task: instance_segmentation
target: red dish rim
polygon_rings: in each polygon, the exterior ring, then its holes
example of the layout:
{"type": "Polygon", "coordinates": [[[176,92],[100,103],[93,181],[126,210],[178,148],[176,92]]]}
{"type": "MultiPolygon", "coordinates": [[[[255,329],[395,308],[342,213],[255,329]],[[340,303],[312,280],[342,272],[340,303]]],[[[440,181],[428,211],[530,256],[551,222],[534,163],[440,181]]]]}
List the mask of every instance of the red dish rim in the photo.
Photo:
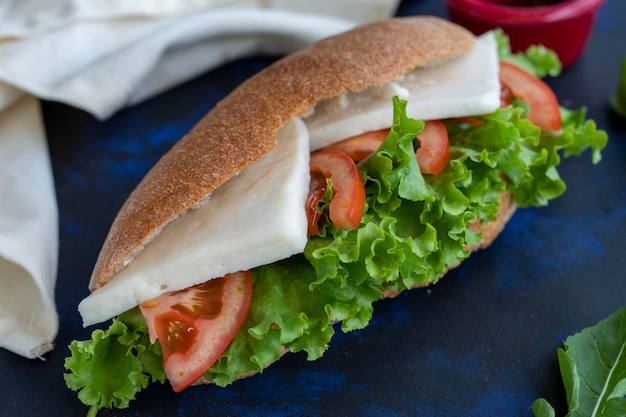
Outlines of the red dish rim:
{"type": "Polygon", "coordinates": [[[479,19],[483,21],[489,21],[495,23],[505,23],[509,25],[524,26],[536,25],[538,23],[543,23],[558,22],[573,19],[585,14],[592,12],[602,4],[605,0],[564,0],[556,3],[543,6],[512,6],[497,4],[492,0],[443,0],[449,7],[455,9],[460,12],[479,19]]]}

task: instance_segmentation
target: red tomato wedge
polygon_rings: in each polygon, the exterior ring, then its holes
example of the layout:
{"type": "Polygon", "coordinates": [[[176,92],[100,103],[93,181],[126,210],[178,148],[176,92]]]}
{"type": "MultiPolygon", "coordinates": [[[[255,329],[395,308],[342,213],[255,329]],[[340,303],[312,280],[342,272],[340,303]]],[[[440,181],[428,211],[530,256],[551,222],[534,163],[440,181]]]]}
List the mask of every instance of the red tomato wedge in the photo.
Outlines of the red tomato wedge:
{"type": "Polygon", "coordinates": [[[513,95],[509,87],[505,85],[501,82],[500,95],[500,107],[505,107],[511,104],[512,98],[513,100],[513,95]]]}
{"type": "Polygon", "coordinates": [[[562,123],[557,99],[554,93],[546,83],[520,67],[505,61],[500,61],[500,80],[502,84],[510,90],[512,96],[527,103],[530,107],[527,117],[530,121],[542,129],[548,131],[557,131],[561,129],[562,123]]]}
{"type": "Polygon", "coordinates": [[[437,175],[443,170],[449,161],[450,149],[447,131],[444,124],[438,120],[430,120],[425,123],[424,130],[419,134],[417,138],[420,143],[420,147],[416,150],[416,158],[419,166],[422,173],[437,175]]]}
{"type": "Polygon", "coordinates": [[[321,212],[317,208],[317,204],[323,197],[326,191],[327,187],[326,177],[322,174],[318,172],[311,172],[311,179],[309,187],[309,192],[305,208],[306,209],[308,224],[308,236],[319,235],[319,220],[321,216],[321,212]]]}
{"type": "Polygon", "coordinates": [[[310,159],[310,169],[312,173],[320,173],[326,178],[331,178],[334,195],[329,207],[329,214],[331,222],[340,230],[352,230],[359,227],[365,204],[365,188],[357,166],[348,154],[337,149],[325,149],[312,153],[310,159]]]}
{"type": "Polygon", "coordinates": [[[390,129],[385,129],[383,130],[373,131],[364,133],[341,141],[330,145],[324,149],[338,149],[348,154],[354,161],[359,162],[377,150],[388,134],[390,129]]]}
{"type": "Polygon", "coordinates": [[[484,120],[481,120],[475,117],[467,116],[463,117],[457,117],[449,119],[448,120],[454,123],[459,123],[466,124],[470,126],[479,126],[484,124],[484,120]]]}
{"type": "Polygon", "coordinates": [[[252,289],[251,274],[246,271],[226,275],[186,289],[165,294],[142,304],[140,308],[147,323],[151,341],[159,340],[162,352],[165,372],[175,392],[180,392],[198,379],[214,364],[227,347],[244,321],[249,307],[252,289]]]}

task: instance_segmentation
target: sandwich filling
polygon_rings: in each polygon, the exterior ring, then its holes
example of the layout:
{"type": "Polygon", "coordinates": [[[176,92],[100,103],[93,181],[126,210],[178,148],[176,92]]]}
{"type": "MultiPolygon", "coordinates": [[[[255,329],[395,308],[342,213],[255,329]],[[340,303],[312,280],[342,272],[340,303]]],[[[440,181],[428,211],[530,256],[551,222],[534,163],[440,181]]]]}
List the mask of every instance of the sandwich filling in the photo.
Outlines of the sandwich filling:
{"type": "MultiPolygon", "coordinates": [[[[66,364],[65,381],[94,412],[103,407],[124,407],[150,382],[169,380],[176,392],[196,382],[210,382],[223,386],[241,378],[260,372],[287,352],[305,352],[311,361],[323,355],[337,327],[346,332],[367,327],[376,301],[415,287],[433,284],[478,248],[487,247],[504,226],[515,207],[543,206],[566,191],[557,169],[561,159],[591,149],[593,163],[598,162],[608,137],[590,120],[585,120],[585,111],[561,109],[549,87],[536,77],[556,68],[548,50],[536,49],[526,61],[534,71],[530,73],[498,63],[502,85],[494,94],[500,101],[490,113],[477,105],[461,118],[458,109],[436,116],[444,120],[421,121],[422,115],[410,113],[411,103],[425,88],[411,88],[401,82],[414,76],[400,77],[387,85],[327,102],[302,120],[287,117],[276,148],[214,191],[210,197],[165,227],[125,271],[83,301],[80,309],[86,322],[96,322],[128,309],[114,319],[107,330],[94,330],[91,340],[72,342],[66,364]],[[390,117],[383,125],[375,124],[368,128],[384,128],[385,135],[365,157],[347,161],[355,168],[357,181],[341,181],[329,160],[339,163],[345,140],[309,155],[313,122],[331,110],[360,114],[361,104],[389,95],[390,117]],[[333,204],[339,200],[345,184],[361,186],[359,218],[345,229],[333,217],[333,204]],[[444,165],[426,171],[419,152],[430,149],[425,136],[429,125],[442,127],[435,129],[447,149],[444,165]],[[317,231],[309,234],[309,200],[316,183],[325,188],[315,204],[317,231]],[[177,292],[170,282],[179,281],[183,263],[200,266],[183,270],[198,284],[177,292]],[[250,235],[249,230],[234,234],[237,226],[262,227],[276,217],[278,227],[267,227],[267,236],[250,235]],[[210,224],[210,206],[220,211],[211,242],[204,242],[204,226],[210,224]],[[250,255],[241,248],[267,245],[271,248],[250,263],[242,259],[250,255]],[[132,265],[164,261],[150,273],[132,270],[132,265]],[[273,194],[263,176],[275,171],[282,174],[272,180],[273,194]],[[271,204],[284,193],[286,212],[271,204]],[[253,262],[259,266],[217,278],[223,271],[249,268],[253,262]],[[221,245],[228,245],[218,258],[207,262],[213,249],[220,254],[221,245]],[[186,247],[191,240],[204,248],[196,252],[186,247]],[[290,184],[299,186],[306,191],[294,192],[290,184]],[[172,277],[164,276],[161,269],[170,271],[172,277]],[[285,232],[284,222],[294,222],[285,232]]],[[[511,58],[510,49],[497,37],[500,59],[511,58]]],[[[229,116],[218,107],[213,119],[229,116]]],[[[374,110],[362,122],[376,119],[374,110]]],[[[483,91],[475,100],[485,104],[483,91]]],[[[490,83],[464,81],[469,86],[490,83]]],[[[458,77],[470,72],[460,67],[458,77]]],[[[363,141],[365,134],[350,138],[363,141]]]]}
{"type": "Polygon", "coordinates": [[[277,147],[266,156],[247,167],[214,192],[201,204],[167,225],[159,235],[143,249],[136,258],[105,286],[94,291],[80,303],[78,308],[85,326],[102,322],[164,293],[178,290],[234,272],[272,263],[303,251],[307,241],[307,221],[304,208],[308,191],[309,173],[308,154],[312,151],[343,139],[369,131],[388,128],[393,117],[392,97],[398,96],[408,101],[407,114],[412,118],[431,120],[479,114],[492,113],[500,104],[500,89],[496,41],[492,32],[479,38],[472,49],[466,54],[440,63],[420,66],[413,71],[383,85],[320,102],[305,120],[292,119],[279,130],[277,147]]]}
{"type": "Polygon", "coordinates": [[[307,241],[307,221],[303,207],[308,192],[309,176],[309,148],[307,132],[302,120],[294,119],[283,126],[278,135],[278,146],[262,159],[247,167],[214,192],[199,205],[172,222],[125,268],[108,284],[95,291],[78,305],[86,326],[101,322],[167,292],[175,291],[238,271],[273,262],[303,251],[307,241]]]}
{"type": "Polygon", "coordinates": [[[439,62],[427,62],[408,73],[380,86],[375,86],[359,92],[349,92],[328,100],[322,100],[314,109],[314,113],[305,119],[310,138],[311,150],[317,150],[343,139],[364,133],[389,127],[389,121],[393,119],[392,97],[397,96],[407,101],[407,116],[421,120],[434,120],[490,113],[500,106],[500,85],[499,80],[497,47],[494,32],[488,32],[477,39],[472,49],[465,54],[439,62]]]}

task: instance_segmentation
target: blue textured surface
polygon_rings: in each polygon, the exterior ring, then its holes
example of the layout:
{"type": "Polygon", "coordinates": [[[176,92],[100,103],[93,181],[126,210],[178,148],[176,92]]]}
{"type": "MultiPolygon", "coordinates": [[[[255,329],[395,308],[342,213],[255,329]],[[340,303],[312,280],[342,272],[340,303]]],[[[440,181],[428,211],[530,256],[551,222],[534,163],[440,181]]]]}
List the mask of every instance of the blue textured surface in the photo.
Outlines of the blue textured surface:
{"type": "MultiPolygon", "coordinates": [[[[601,319],[626,304],[626,186],[626,123],[613,116],[606,101],[615,87],[621,59],[626,56],[626,1],[610,0],[604,5],[585,56],[551,83],[561,101],[572,107],[588,106],[589,116],[611,135],[601,165],[591,166],[589,155],[565,160],[560,173],[568,184],[567,193],[548,207],[518,211],[503,234],[489,249],[477,253],[437,285],[377,303],[370,327],[347,335],[338,330],[325,357],[309,363],[303,354],[288,355],[260,375],[238,382],[225,389],[212,386],[194,387],[176,395],[166,386],[150,386],[128,410],[102,411],[100,416],[392,416],[532,416],[531,403],[538,397],[544,397],[557,406],[557,415],[565,415],[565,400],[558,373],[556,351],[565,337],[601,319]]],[[[47,362],[28,361],[0,351],[0,399],[0,416],[85,415],[86,409],[63,384],[63,363],[70,340],[87,338],[93,329],[83,329],[75,306],[87,293],[86,284],[113,217],[136,184],[161,155],[222,97],[246,78],[273,61],[270,57],[245,59],[219,69],[102,122],[67,106],[44,102],[44,114],[49,137],[60,210],[61,248],[57,294],[61,326],[56,349],[47,356],[47,362]]],[[[398,14],[446,14],[442,3],[436,0],[403,1],[398,14]]]]}

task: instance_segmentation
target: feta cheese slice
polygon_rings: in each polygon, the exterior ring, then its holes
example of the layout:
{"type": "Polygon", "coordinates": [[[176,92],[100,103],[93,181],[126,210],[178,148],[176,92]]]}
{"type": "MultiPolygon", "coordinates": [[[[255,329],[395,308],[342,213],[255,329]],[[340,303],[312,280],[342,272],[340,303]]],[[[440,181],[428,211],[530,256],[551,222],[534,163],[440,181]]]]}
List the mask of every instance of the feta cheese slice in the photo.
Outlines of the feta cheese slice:
{"type": "Polygon", "coordinates": [[[346,93],[336,98],[324,101],[316,106],[314,113],[305,119],[311,142],[311,151],[316,150],[340,140],[366,132],[388,128],[393,120],[393,110],[391,104],[391,98],[396,95],[408,101],[406,114],[410,117],[423,120],[430,120],[490,113],[496,110],[500,104],[499,68],[496,41],[493,33],[489,32],[479,37],[472,50],[465,54],[445,62],[417,67],[414,71],[380,86],[373,87],[359,92],[346,93]]]}
{"type": "Polygon", "coordinates": [[[426,120],[465,116],[493,112],[500,104],[499,68],[495,37],[490,33],[480,37],[471,51],[457,58],[421,67],[388,83],[359,92],[345,94],[318,104],[313,113],[302,121],[298,119],[286,123],[278,133],[278,146],[263,158],[246,168],[218,189],[197,207],[193,208],[171,223],[124,269],[111,281],[91,294],[80,303],[78,308],[85,326],[104,321],[163,293],[182,289],[229,273],[268,264],[303,251],[307,241],[307,221],[304,207],[309,187],[309,152],[346,138],[369,131],[388,128],[393,120],[392,97],[397,95],[408,101],[407,112],[410,117],[426,120]]]}
{"type": "Polygon", "coordinates": [[[309,137],[303,122],[295,118],[279,130],[277,147],[268,154],[242,171],[216,190],[199,206],[190,210],[166,226],[163,230],[133,261],[105,286],[95,290],[77,306],[86,326],[104,321],[166,292],[178,290],[233,272],[271,263],[303,251],[307,241],[307,220],[304,208],[309,186],[309,137]]]}

